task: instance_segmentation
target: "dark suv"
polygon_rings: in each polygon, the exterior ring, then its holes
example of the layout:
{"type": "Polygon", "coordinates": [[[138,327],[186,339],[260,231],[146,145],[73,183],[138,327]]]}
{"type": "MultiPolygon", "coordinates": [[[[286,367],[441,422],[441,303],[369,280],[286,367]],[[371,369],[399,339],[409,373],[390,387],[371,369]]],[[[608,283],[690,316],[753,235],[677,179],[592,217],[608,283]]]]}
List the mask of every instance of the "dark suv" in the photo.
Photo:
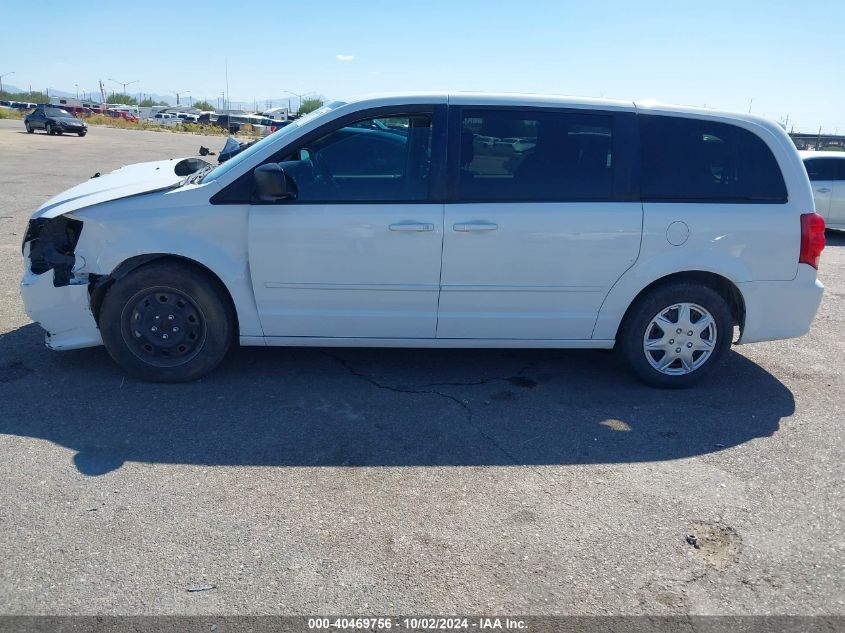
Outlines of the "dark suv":
{"type": "Polygon", "coordinates": [[[37,129],[43,129],[50,135],[57,134],[61,135],[65,132],[78,134],[81,138],[87,134],[87,124],[64,109],[53,106],[40,104],[34,111],[26,116],[24,121],[27,132],[32,133],[37,129]]]}

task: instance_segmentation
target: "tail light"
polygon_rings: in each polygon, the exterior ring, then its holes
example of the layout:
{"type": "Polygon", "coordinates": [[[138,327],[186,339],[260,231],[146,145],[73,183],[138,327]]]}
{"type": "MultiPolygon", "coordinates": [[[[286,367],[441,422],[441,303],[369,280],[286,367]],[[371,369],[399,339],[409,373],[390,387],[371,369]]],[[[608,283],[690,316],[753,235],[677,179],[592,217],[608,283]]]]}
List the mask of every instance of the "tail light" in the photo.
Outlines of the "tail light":
{"type": "Polygon", "coordinates": [[[799,263],[805,263],[817,269],[820,256],[825,246],[825,226],[824,219],[816,213],[808,213],[800,215],[801,227],[801,241],[799,263]]]}

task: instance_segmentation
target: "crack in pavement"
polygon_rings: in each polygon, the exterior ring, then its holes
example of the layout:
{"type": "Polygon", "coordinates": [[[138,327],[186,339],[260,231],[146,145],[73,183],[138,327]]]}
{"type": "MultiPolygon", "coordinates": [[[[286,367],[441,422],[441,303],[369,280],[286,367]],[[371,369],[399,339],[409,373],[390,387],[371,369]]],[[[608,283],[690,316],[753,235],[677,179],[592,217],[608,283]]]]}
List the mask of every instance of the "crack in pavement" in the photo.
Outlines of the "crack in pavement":
{"type": "MultiPolygon", "coordinates": [[[[438,383],[416,387],[393,386],[382,383],[367,374],[356,369],[346,360],[333,354],[324,351],[322,353],[342,366],[351,374],[367,382],[376,388],[401,393],[427,395],[435,395],[454,402],[464,410],[467,422],[482,436],[514,464],[519,465],[520,461],[508,450],[482,428],[474,418],[474,414],[469,402],[443,392],[428,388],[435,386],[465,386],[463,385],[452,385],[448,383],[438,383]]],[[[497,380],[506,381],[510,378],[489,378],[477,384],[483,384],[497,380]]],[[[517,375],[529,368],[525,367],[517,375]]]]}
{"type": "Polygon", "coordinates": [[[516,384],[522,379],[531,383],[517,386],[536,386],[536,382],[530,379],[525,379],[524,374],[532,367],[532,363],[523,367],[512,376],[508,377],[495,377],[483,378],[477,381],[463,382],[451,382],[429,383],[421,385],[419,387],[442,387],[453,386],[457,387],[470,386],[479,386],[498,381],[516,384]]]}

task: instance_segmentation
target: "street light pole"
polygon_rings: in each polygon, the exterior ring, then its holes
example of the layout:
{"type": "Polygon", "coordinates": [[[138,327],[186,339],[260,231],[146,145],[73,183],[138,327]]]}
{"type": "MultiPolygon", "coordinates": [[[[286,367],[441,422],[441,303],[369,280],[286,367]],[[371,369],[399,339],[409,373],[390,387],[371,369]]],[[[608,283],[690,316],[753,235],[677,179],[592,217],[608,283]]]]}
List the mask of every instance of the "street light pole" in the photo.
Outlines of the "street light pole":
{"type": "Polygon", "coordinates": [[[123,82],[109,77],[109,81],[111,81],[119,85],[122,85],[122,94],[126,95],[128,96],[126,91],[126,87],[135,83],[138,83],[139,80],[135,80],[128,82],[123,82]]]}
{"type": "Polygon", "coordinates": [[[15,73],[16,72],[12,71],[2,74],[0,74],[0,93],[4,92],[3,91],[2,84],[2,78],[4,77],[15,73]]]}
{"type": "Polygon", "coordinates": [[[301,94],[285,90],[282,91],[282,92],[298,97],[299,101],[297,112],[299,112],[301,109],[303,97],[315,94],[314,91],[311,91],[301,94]]]}
{"type": "Polygon", "coordinates": [[[180,95],[190,94],[190,90],[186,90],[182,91],[174,91],[176,96],[176,105],[180,105],[180,95]]]}

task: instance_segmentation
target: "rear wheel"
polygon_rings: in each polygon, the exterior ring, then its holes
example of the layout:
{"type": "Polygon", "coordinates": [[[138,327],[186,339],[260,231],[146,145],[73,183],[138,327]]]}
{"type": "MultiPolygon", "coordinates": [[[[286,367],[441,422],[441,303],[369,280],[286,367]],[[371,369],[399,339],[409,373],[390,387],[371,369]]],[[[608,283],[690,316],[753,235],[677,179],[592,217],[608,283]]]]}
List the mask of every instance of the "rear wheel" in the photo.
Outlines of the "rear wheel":
{"type": "Polygon", "coordinates": [[[180,382],[198,379],[213,370],[224,358],[232,343],[235,329],[235,317],[226,291],[216,279],[187,264],[168,260],[153,262],[137,269],[118,281],[108,290],[101,307],[99,324],[105,346],[114,360],[127,372],[144,380],[159,382],[180,382]]]}
{"type": "Polygon", "coordinates": [[[25,122],[25,126],[27,133],[31,134],[34,133],[34,130],[29,122],[25,122]]]}
{"type": "Polygon", "coordinates": [[[712,288],[687,282],[679,282],[657,287],[638,300],[627,315],[620,332],[620,351],[639,378],[652,386],[673,388],[689,386],[698,380],[722,360],[730,345],[733,332],[733,323],[729,306],[723,297],[712,288]]]}

